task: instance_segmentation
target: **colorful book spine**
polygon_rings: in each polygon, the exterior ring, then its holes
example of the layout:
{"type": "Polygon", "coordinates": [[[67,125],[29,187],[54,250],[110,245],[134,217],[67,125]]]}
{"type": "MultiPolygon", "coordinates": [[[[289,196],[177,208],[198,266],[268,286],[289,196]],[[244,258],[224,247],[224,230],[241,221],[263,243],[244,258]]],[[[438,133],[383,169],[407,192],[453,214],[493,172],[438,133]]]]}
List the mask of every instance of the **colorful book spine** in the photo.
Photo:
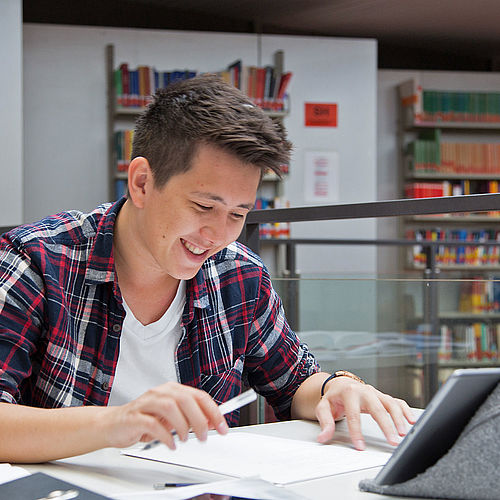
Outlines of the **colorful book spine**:
{"type": "Polygon", "coordinates": [[[500,340],[500,324],[494,324],[483,322],[472,322],[461,323],[450,325],[445,324],[440,326],[440,339],[438,351],[438,356],[441,361],[463,361],[467,360],[473,362],[498,362],[499,358],[498,348],[500,340]]]}
{"type": "MultiPolygon", "coordinates": [[[[290,237],[290,223],[265,223],[260,225],[259,230],[259,235],[261,239],[270,239],[279,238],[284,239],[290,237]]],[[[256,199],[255,208],[258,210],[272,208],[289,208],[289,201],[280,197],[270,198],[260,197],[256,199]]]]}
{"type": "Polygon", "coordinates": [[[247,94],[252,100],[257,105],[268,111],[286,111],[286,101],[287,92],[292,76],[292,72],[285,72],[279,75],[273,66],[268,65],[263,67],[251,66],[243,66],[241,59],[232,63],[225,69],[217,73],[223,80],[235,86],[247,94]]]}
{"type": "Polygon", "coordinates": [[[159,88],[163,88],[175,81],[195,77],[198,71],[193,70],[158,71],[153,66],[141,65],[134,69],[130,69],[128,63],[122,63],[114,72],[114,82],[116,98],[116,102],[119,107],[136,107],[140,108],[146,106],[150,101],[152,96],[159,88]]]}
{"type": "Polygon", "coordinates": [[[116,163],[116,168],[117,172],[127,172],[131,157],[133,139],[133,135],[134,131],[129,129],[130,130],[115,131],[114,136],[115,151],[116,163]]]}
{"type": "MultiPolygon", "coordinates": [[[[439,266],[457,266],[498,267],[500,263],[500,231],[493,229],[482,229],[478,230],[464,229],[443,229],[439,228],[429,229],[418,228],[420,229],[408,229],[405,234],[406,239],[421,242],[412,247],[408,253],[408,262],[410,266],[420,267],[425,264],[426,258],[424,251],[425,241],[444,241],[437,247],[436,262],[439,266]],[[476,243],[469,245],[446,245],[445,240],[458,242],[476,243]],[[486,243],[498,243],[498,245],[480,245],[486,243]]],[[[483,307],[471,302],[469,309],[491,309],[492,304],[500,304],[500,289],[495,285],[492,291],[488,292],[490,298],[486,301],[488,305],[483,307]]]]}
{"type": "MultiPolygon", "coordinates": [[[[448,196],[456,196],[474,194],[478,194],[499,193],[499,182],[494,180],[465,179],[460,181],[419,182],[409,182],[405,184],[404,191],[406,198],[422,198],[448,196]]],[[[496,216],[496,211],[490,214],[496,216]]],[[[456,214],[453,216],[460,216],[456,214]]]]}
{"type": "Polygon", "coordinates": [[[443,122],[453,122],[500,123],[500,92],[468,91],[457,91],[433,89],[424,89],[415,78],[402,83],[399,87],[399,94],[405,115],[405,122],[418,124],[424,122],[436,123],[443,122]]]}

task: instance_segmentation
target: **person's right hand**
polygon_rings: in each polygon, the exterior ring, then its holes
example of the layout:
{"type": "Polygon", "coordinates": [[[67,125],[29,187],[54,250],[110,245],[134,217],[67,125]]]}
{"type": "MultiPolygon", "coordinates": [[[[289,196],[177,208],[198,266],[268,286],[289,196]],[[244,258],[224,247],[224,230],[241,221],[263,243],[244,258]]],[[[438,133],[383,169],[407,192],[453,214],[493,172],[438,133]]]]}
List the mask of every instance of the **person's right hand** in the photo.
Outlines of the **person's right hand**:
{"type": "Polygon", "coordinates": [[[172,433],[175,430],[180,440],[185,442],[191,429],[199,440],[206,441],[208,429],[214,429],[221,434],[225,434],[229,431],[227,424],[217,405],[210,395],[204,391],[174,382],[169,382],[149,390],[138,398],[124,405],[108,407],[107,417],[107,437],[109,446],[122,448],[130,446],[138,442],[147,442],[158,439],[170,448],[175,450],[175,442],[172,433]]]}

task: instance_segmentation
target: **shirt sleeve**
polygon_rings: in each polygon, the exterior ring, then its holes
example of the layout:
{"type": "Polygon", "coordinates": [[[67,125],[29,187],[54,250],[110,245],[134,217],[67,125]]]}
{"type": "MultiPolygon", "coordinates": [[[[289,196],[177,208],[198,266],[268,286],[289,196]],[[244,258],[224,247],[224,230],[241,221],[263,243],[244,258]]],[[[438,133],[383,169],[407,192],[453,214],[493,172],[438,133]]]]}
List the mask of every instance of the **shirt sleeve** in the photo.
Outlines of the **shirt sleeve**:
{"type": "Polygon", "coordinates": [[[42,322],[44,304],[43,281],[39,273],[35,272],[31,265],[30,258],[4,235],[0,239],[0,401],[14,403],[21,401],[21,384],[32,374],[32,360],[38,343],[42,322]]]}
{"type": "Polygon", "coordinates": [[[274,410],[276,415],[280,419],[289,419],[291,415],[291,405],[293,396],[300,385],[311,375],[319,371],[319,366],[306,344],[301,343],[297,335],[290,328],[286,320],[281,300],[272,286],[271,280],[267,271],[263,268],[255,314],[250,333],[246,362],[248,373],[248,383],[265,397],[274,410]]]}

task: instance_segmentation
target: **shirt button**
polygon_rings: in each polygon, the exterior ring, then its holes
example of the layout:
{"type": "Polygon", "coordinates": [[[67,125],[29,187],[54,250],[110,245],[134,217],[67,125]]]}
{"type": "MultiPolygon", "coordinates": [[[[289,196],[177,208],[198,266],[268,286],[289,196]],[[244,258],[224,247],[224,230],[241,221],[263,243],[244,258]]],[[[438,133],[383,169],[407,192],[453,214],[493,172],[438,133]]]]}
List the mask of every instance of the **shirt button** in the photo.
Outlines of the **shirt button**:
{"type": "Polygon", "coordinates": [[[109,389],[109,383],[107,382],[103,382],[102,385],[102,389],[106,391],[109,389]]]}
{"type": "Polygon", "coordinates": [[[119,324],[114,324],[113,327],[112,326],[114,332],[119,332],[121,329],[121,325],[119,324]]]}

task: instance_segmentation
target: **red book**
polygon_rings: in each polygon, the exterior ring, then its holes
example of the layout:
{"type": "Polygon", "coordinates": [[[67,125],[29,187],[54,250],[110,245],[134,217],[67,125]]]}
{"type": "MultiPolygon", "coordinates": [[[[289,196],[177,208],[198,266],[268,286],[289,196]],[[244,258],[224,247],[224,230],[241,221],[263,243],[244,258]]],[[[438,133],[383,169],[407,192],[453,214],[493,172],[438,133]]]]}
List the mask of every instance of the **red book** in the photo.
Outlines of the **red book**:
{"type": "Polygon", "coordinates": [[[292,76],[292,72],[286,72],[281,75],[277,96],[278,100],[282,100],[284,97],[287,88],[289,83],[292,76]]]}
{"type": "Polygon", "coordinates": [[[127,63],[121,63],[120,67],[122,78],[122,93],[123,91],[122,100],[122,106],[130,106],[130,81],[128,65],[127,63]]]}
{"type": "Polygon", "coordinates": [[[259,106],[263,106],[265,87],[266,69],[262,67],[257,67],[257,74],[256,83],[257,81],[256,90],[256,104],[259,106]]]}

